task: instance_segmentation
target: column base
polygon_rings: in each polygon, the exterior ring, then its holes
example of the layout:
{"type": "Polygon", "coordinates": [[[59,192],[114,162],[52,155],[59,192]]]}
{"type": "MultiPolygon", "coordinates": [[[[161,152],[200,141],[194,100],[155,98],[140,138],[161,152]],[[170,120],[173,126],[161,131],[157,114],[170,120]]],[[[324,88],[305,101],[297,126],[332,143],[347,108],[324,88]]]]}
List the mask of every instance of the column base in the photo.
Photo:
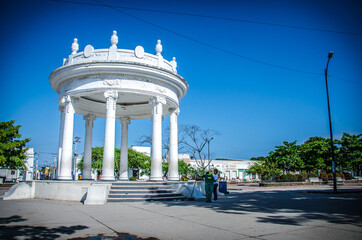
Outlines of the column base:
{"type": "Polygon", "coordinates": [[[122,181],[129,181],[129,178],[127,177],[120,177],[119,180],[122,181]]]}
{"type": "Polygon", "coordinates": [[[99,180],[104,181],[115,181],[115,177],[113,176],[101,176],[101,179],[99,180]]]}
{"type": "Polygon", "coordinates": [[[90,176],[82,176],[82,180],[92,180],[92,177],[90,176]]]}
{"type": "Polygon", "coordinates": [[[73,180],[72,176],[58,176],[57,180],[73,180]]]}
{"type": "Polygon", "coordinates": [[[153,177],[151,176],[149,180],[150,181],[163,181],[163,178],[161,177],[153,177]]]}
{"type": "Polygon", "coordinates": [[[179,181],[180,180],[179,177],[170,177],[169,176],[168,181],[179,181]]]}

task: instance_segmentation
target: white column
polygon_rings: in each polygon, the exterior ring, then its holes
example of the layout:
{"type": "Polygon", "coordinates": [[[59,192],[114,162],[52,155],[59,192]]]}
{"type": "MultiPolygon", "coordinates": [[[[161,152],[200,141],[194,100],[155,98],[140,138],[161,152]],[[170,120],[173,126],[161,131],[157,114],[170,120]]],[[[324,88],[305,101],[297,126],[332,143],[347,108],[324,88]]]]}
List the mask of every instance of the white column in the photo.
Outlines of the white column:
{"type": "Polygon", "coordinates": [[[178,134],[177,117],[179,113],[179,109],[171,109],[170,121],[169,130],[170,128],[169,145],[169,154],[170,158],[169,161],[169,165],[168,180],[173,181],[178,181],[179,179],[178,166],[178,134]]]}
{"type": "Polygon", "coordinates": [[[121,142],[121,147],[120,166],[120,175],[119,179],[122,180],[126,180],[130,179],[128,177],[128,124],[130,123],[130,119],[128,118],[121,118],[120,121],[122,123],[121,142]]]}
{"type": "Polygon", "coordinates": [[[95,115],[91,114],[89,114],[85,116],[82,118],[86,121],[85,125],[86,129],[85,140],[84,150],[83,167],[83,174],[82,179],[85,180],[91,180],[92,178],[91,174],[92,168],[92,136],[93,122],[95,119],[95,115]]]}
{"type": "Polygon", "coordinates": [[[104,143],[103,160],[102,173],[101,180],[115,180],[114,175],[114,159],[115,137],[115,119],[116,107],[116,103],[118,96],[118,91],[107,91],[103,94],[107,100],[106,107],[105,133],[104,143]]]}
{"type": "Polygon", "coordinates": [[[70,97],[71,96],[67,95],[62,98],[62,102],[64,105],[64,121],[62,138],[61,155],[60,166],[58,178],[60,180],[72,180],[72,153],[73,135],[74,115],[75,111],[74,109],[75,99],[70,97]]]}
{"type": "Polygon", "coordinates": [[[58,156],[57,161],[56,178],[58,179],[60,168],[61,157],[62,149],[63,134],[64,122],[64,106],[59,106],[58,110],[61,112],[60,121],[60,126],[59,139],[58,156]]]}
{"type": "Polygon", "coordinates": [[[150,180],[153,181],[161,181],[162,179],[162,121],[163,105],[161,104],[166,104],[166,100],[164,98],[158,97],[151,101],[152,103],[153,108],[152,115],[153,126],[152,135],[152,144],[151,151],[152,149],[151,164],[151,173],[150,180]]]}

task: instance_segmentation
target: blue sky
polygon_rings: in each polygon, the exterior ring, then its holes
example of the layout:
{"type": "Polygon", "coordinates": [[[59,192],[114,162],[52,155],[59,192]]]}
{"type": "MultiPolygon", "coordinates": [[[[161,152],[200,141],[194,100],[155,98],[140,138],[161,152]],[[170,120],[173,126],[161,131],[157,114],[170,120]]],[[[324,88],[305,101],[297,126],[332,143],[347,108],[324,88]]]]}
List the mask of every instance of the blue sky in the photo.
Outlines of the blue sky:
{"type": "MultiPolygon", "coordinates": [[[[206,129],[213,129],[220,133],[210,144],[214,157],[245,159],[265,155],[283,142],[297,140],[300,144],[312,136],[329,137],[328,118],[324,77],[323,73],[329,51],[335,51],[329,69],[329,86],[334,137],[338,138],[345,132],[356,134],[362,132],[362,67],[361,63],[362,49],[362,5],[360,1],[305,1],[269,1],[265,0],[221,1],[136,1],[77,0],[77,2],[188,13],[271,23],[263,24],[172,14],[125,9],[118,9],[145,21],[134,18],[108,7],[52,1],[14,1],[1,2],[0,14],[1,28],[0,48],[2,55],[0,59],[1,81],[0,108],[0,121],[16,120],[16,124],[22,125],[21,134],[32,139],[29,145],[40,151],[40,161],[52,162],[52,154],[57,152],[59,129],[58,94],[52,90],[48,81],[51,72],[62,65],[62,59],[70,55],[73,38],[78,38],[81,52],[88,43],[97,48],[108,48],[113,29],[117,31],[119,39],[118,48],[133,49],[138,45],[143,46],[146,52],[153,53],[157,39],[162,39],[163,55],[167,60],[177,57],[178,73],[189,82],[189,92],[180,102],[179,124],[194,124],[206,129]],[[282,27],[271,24],[277,24],[355,33],[360,34],[347,34],[282,27]],[[243,57],[301,71],[291,71],[248,60],[243,57]],[[191,38],[212,46],[204,45],[186,38],[191,38]],[[169,31],[154,26],[161,26],[169,31]]],[[[142,135],[151,133],[152,125],[150,120],[133,120],[129,127],[129,144],[134,146],[142,135]]],[[[74,136],[82,137],[78,152],[83,152],[85,130],[83,116],[75,115],[74,136]]],[[[93,146],[102,146],[104,137],[104,119],[96,119],[94,129],[93,146]]],[[[120,123],[116,123],[116,146],[120,146],[120,123]]],[[[167,127],[167,117],[163,125],[167,127]]]]}

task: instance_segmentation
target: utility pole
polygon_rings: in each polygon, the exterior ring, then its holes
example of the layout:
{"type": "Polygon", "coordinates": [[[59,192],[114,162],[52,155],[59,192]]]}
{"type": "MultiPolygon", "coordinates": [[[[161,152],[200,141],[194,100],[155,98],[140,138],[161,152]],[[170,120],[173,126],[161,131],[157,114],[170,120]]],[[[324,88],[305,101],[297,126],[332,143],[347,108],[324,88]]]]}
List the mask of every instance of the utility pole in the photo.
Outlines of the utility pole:
{"type": "Polygon", "coordinates": [[[80,143],[80,137],[77,137],[77,135],[74,139],[73,143],[74,145],[74,150],[73,165],[73,179],[76,180],[75,178],[76,178],[77,167],[76,166],[77,162],[76,164],[77,150],[77,143],[80,143]]]}
{"type": "MultiPolygon", "coordinates": [[[[210,141],[214,139],[213,136],[211,139],[207,140],[208,146],[208,158],[209,164],[211,162],[210,159],[210,149],[209,144],[210,146],[210,141]]],[[[209,168],[210,170],[210,167],[209,168]]]]}
{"type": "Polygon", "coordinates": [[[36,154],[37,158],[36,156],[36,169],[35,174],[37,181],[38,179],[38,169],[39,155],[39,149],[36,154]]]}
{"type": "Polygon", "coordinates": [[[57,154],[55,153],[53,153],[54,166],[53,171],[53,179],[55,179],[56,175],[56,171],[58,171],[57,167],[56,169],[57,154]]]}

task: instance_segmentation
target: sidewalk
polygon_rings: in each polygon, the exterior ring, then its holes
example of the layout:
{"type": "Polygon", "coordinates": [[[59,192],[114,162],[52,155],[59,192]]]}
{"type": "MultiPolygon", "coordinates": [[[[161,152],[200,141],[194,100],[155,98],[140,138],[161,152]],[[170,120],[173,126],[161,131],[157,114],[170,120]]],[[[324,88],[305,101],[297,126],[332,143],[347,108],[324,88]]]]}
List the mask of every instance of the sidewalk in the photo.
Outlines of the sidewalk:
{"type": "MultiPolygon", "coordinates": [[[[202,201],[110,203],[100,206],[89,206],[76,202],[68,202],[44,200],[29,200],[7,201],[0,200],[0,239],[73,239],[80,238],[87,239],[97,236],[108,236],[114,239],[255,239],[362,239],[362,193],[329,194],[309,193],[304,189],[297,188],[279,189],[264,189],[232,191],[227,195],[221,195],[218,201],[209,204],[202,201]],[[133,238],[127,236],[138,236],[133,238]]],[[[108,239],[99,237],[91,239],[108,239]]],[[[316,189],[313,185],[308,189],[316,189]]],[[[354,189],[362,186],[349,187],[354,189]]]]}

